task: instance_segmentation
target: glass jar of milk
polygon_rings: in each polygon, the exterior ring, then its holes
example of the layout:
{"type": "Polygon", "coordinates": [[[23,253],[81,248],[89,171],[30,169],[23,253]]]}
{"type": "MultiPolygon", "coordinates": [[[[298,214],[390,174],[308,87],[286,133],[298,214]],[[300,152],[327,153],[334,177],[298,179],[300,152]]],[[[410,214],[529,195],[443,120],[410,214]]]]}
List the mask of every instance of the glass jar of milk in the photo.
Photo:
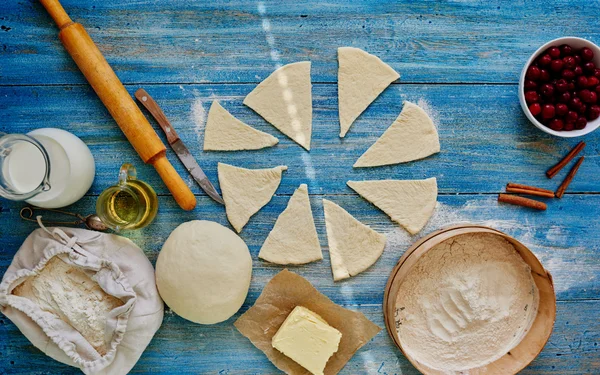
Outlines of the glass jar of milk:
{"type": "Polygon", "coordinates": [[[95,175],[95,164],[94,159],[87,145],[80,139],[71,133],[60,129],[52,128],[43,128],[32,131],[26,135],[18,134],[5,134],[0,132],[0,196],[11,200],[20,201],[24,200],[33,205],[45,208],[57,208],[69,205],[80,199],[91,186],[95,175]]]}

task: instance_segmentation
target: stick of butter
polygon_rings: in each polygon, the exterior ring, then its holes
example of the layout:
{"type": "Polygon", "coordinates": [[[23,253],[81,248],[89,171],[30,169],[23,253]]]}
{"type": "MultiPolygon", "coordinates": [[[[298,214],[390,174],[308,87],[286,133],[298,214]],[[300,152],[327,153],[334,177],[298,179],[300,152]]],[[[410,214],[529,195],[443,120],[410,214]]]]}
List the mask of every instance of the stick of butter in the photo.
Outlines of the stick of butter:
{"type": "Polygon", "coordinates": [[[323,319],[318,315],[308,309],[297,305],[288,316],[272,339],[272,346],[279,351],[315,375],[324,375],[324,370],[328,360],[337,351],[342,335],[338,330],[332,327],[323,319]]]}

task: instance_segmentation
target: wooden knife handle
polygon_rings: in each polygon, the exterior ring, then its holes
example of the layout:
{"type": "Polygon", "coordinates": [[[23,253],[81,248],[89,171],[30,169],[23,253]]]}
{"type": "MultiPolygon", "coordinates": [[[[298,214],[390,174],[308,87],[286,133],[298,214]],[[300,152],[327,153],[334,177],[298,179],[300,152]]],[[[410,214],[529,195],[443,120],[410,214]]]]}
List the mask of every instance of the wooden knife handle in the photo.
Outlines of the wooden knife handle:
{"type": "Polygon", "coordinates": [[[140,88],[135,92],[135,96],[138,100],[152,115],[158,123],[166,135],[169,144],[172,144],[180,139],[178,135],[172,126],[164,113],[160,107],[152,97],[142,88],[140,88]]]}

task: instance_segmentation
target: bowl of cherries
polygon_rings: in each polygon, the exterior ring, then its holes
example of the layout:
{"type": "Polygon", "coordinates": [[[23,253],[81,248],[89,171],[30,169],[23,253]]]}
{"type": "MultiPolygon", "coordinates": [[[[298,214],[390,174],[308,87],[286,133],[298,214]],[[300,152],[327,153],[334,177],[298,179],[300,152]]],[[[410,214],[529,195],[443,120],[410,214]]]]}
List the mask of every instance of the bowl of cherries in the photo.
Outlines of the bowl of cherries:
{"type": "Polygon", "coordinates": [[[519,85],[519,97],[522,108],[529,120],[538,128],[550,134],[562,137],[576,137],[590,133],[600,126],[600,48],[593,43],[584,39],[573,37],[563,37],[551,41],[545,44],[536,51],[527,62],[521,74],[519,85]]]}

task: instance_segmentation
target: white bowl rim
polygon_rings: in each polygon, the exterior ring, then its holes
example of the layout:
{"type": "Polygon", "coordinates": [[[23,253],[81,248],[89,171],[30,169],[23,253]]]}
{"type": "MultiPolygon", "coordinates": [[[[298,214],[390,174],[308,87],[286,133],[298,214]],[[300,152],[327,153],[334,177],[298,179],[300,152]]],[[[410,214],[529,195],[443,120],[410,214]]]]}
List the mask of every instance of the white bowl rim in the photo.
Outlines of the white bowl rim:
{"type": "Polygon", "coordinates": [[[533,53],[524,66],[520,76],[518,92],[520,104],[524,113],[531,123],[539,129],[549,134],[565,138],[579,137],[590,133],[600,127],[600,116],[599,118],[588,123],[585,129],[569,131],[556,131],[547,127],[538,121],[530,112],[524,96],[524,82],[527,69],[533,61],[537,57],[550,46],[555,45],[569,44],[575,41],[586,45],[594,51],[594,57],[593,62],[598,66],[600,66],[600,47],[594,43],[586,39],[578,37],[567,36],[554,39],[544,44],[533,53]]]}

